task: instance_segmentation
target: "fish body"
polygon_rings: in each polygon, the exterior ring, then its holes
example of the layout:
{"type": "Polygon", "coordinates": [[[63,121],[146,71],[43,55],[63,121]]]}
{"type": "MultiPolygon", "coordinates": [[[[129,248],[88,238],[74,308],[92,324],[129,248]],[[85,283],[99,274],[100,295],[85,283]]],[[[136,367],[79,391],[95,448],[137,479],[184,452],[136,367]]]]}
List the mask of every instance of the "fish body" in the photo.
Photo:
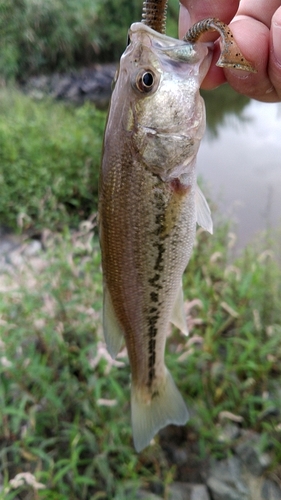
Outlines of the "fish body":
{"type": "Polygon", "coordinates": [[[105,339],[110,353],[115,358],[125,338],[131,369],[131,407],[134,444],[138,451],[147,446],[159,429],[170,423],[181,425],[186,423],[188,414],[185,404],[164,363],[165,344],[170,321],[187,333],[183,309],[182,276],[190,258],[195,237],[196,221],[212,233],[212,224],[209,208],[197,185],[195,167],[196,156],[205,128],[205,115],[204,104],[199,92],[199,86],[210,66],[210,55],[206,44],[199,43],[193,44],[174,39],[158,33],[142,23],[134,23],[129,32],[130,42],[122,57],[115,81],[105,133],[99,195],[99,226],[104,286],[103,322],[105,339]]]}

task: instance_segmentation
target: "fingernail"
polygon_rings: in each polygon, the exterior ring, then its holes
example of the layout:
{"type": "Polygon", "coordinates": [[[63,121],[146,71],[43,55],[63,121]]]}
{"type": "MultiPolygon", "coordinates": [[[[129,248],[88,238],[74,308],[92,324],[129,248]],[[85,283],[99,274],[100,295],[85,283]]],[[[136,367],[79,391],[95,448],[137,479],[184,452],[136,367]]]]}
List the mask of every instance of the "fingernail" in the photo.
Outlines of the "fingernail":
{"type": "Polygon", "coordinates": [[[273,22],[272,29],[272,39],[274,55],[276,59],[278,64],[281,65],[281,26],[278,22],[273,22]]]}
{"type": "Polygon", "coordinates": [[[247,78],[254,73],[246,70],[239,69],[225,68],[231,75],[238,79],[243,80],[247,78]]]}
{"type": "Polygon", "coordinates": [[[186,7],[180,3],[179,18],[179,37],[180,39],[183,38],[186,33],[191,26],[191,22],[190,15],[186,7]]]}

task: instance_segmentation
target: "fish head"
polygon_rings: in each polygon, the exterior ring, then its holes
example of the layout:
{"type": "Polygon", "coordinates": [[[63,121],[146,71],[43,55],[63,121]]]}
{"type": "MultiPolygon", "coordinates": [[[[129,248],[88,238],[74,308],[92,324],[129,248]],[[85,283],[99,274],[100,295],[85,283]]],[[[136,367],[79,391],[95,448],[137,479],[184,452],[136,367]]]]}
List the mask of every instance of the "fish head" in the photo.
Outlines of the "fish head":
{"type": "Polygon", "coordinates": [[[194,44],[171,38],[155,31],[142,23],[134,23],[129,30],[129,45],[121,58],[119,70],[116,77],[114,92],[118,99],[113,96],[112,103],[113,107],[112,114],[115,120],[115,124],[121,120],[124,133],[130,134],[130,142],[134,148],[134,152],[145,165],[149,169],[163,180],[168,180],[188,175],[188,170],[194,166],[196,154],[205,129],[205,110],[203,101],[199,93],[200,85],[208,70],[211,62],[211,54],[208,44],[200,42],[194,44]]]}

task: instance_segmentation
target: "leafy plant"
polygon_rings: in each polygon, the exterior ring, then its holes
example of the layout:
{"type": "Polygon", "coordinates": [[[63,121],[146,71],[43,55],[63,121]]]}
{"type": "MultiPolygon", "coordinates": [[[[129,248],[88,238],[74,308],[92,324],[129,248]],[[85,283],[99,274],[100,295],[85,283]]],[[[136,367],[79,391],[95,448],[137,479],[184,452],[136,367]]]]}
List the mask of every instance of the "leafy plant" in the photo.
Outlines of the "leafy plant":
{"type": "Polygon", "coordinates": [[[16,0],[12,2],[8,0],[0,0],[0,20],[1,36],[0,67],[1,73],[5,78],[16,77],[22,78],[26,74],[31,74],[43,70],[65,69],[74,65],[79,60],[85,64],[91,60],[92,55],[98,52],[99,42],[95,35],[95,27],[97,20],[97,3],[89,0],[82,0],[78,2],[74,0],[53,0],[46,2],[42,0],[16,0]]]}
{"type": "Polygon", "coordinates": [[[47,99],[37,102],[15,91],[9,92],[2,90],[0,102],[0,185],[1,189],[0,208],[0,222],[8,226],[37,229],[46,226],[54,228],[78,224],[79,220],[85,218],[96,209],[96,203],[99,167],[105,118],[105,114],[89,103],[77,108],[64,106],[47,99]]]}

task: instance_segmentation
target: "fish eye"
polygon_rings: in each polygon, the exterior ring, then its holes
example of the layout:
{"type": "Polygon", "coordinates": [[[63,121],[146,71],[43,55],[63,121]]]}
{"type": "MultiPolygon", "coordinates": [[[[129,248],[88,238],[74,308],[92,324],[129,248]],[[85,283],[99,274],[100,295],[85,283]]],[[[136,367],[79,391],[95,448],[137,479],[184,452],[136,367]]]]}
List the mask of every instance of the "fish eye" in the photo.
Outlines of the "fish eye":
{"type": "Polygon", "coordinates": [[[144,92],[149,92],[153,87],[155,79],[154,75],[151,71],[145,70],[138,74],[138,76],[136,82],[136,86],[139,91],[144,92]]]}
{"type": "Polygon", "coordinates": [[[153,75],[149,72],[145,72],[142,78],[142,82],[145,87],[151,87],[153,84],[154,80],[153,75]]]}

